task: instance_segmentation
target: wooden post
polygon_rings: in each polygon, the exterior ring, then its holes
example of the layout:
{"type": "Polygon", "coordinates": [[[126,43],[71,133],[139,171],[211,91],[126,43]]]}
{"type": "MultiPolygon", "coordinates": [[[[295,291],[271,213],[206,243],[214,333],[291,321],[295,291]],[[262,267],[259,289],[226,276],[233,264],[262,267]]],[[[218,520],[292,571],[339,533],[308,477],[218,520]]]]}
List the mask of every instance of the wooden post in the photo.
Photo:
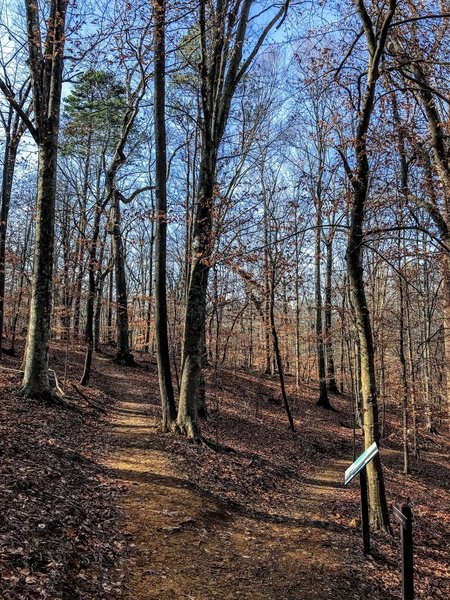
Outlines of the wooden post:
{"type": "Polygon", "coordinates": [[[370,554],[370,534],[369,513],[368,500],[367,485],[367,481],[366,466],[360,471],[360,481],[361,503],[361,521],[363,540],[363,547],[364,555],[370,554]]]}
{"type": "Polygon", "coordinates": [[[413,565],[413,547],[412,524],[412,511],[408,504],[403,504],[400,511],[398,508],[394,507],[394,516],[401,526],[401,540],[402,562],[402,600],[414,600],[413,565]]]}

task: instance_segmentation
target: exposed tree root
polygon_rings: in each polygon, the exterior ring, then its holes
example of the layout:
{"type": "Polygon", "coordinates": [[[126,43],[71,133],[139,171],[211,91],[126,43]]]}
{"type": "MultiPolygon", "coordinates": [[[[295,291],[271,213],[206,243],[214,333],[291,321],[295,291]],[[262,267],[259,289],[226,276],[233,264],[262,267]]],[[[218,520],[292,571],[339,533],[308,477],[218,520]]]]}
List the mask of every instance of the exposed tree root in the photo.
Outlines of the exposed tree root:
{"type": "Polygon", "coordinates": [[[320,398],[316,403],[316,406],[321,408],[325,410],[329,410],[333,411],[335,410],[329,402],[330,401],[326,401],[326,402],[320,398]]]}
{"type": "Polygon", "coordinates": [[[185,436],[189,440],[199,445],[204,443],[204,441],[197,426],[193,423],[191,417],[187,416],[182,420],[178,420],[175,426],[175,432],[179,435],[185,436]]]}
{"type": "Polygon", "coordinates": [[[63,399],[57,392],[56,390],[51,388],[39,390],[35,390],[30,386],[22,386],[18,391],[18,395],[24,398],[31,399],[35,400],[43,404],[50,406],[56,406],[67,407],[68,405],[63,399]]]}
{"type": "Polygon", "coordinates": [[[137,364],[135,360],[133,355],[128,351],[127,352],[119,351],[118,351],[113,361],[114,364],[126,366],[137,366],[137,364]]]}

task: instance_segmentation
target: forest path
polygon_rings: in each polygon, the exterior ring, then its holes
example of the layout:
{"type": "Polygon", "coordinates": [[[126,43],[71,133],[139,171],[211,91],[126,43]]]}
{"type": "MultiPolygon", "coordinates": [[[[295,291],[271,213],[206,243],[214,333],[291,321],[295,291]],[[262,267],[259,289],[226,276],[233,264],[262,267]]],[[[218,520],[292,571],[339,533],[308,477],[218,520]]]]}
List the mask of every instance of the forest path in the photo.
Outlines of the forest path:
{"type": "Polygon", "coordinates": [[[125,597],[129,600],[212,600],[327,600],[364,598],[363,590],[353,589],[350,576],[351,559],[346,548],[339,548],[339,532],[329,523],[323,507],[323,500],[342,494],[340,484],[346,463],[336,459],[303,486],[304,492],[298,499],[298,511],[287,515],[252,512],[224,504],[191,482],[176,466],[164,444],[164,436],[157,435],[158,420],[149,402],[148,374],[144,370],[108,367],[105,360],[109,391],[118,400],[113,417],[113,449],[107,463],[129,490],[123,497],[124,528],[133,547],[132,557],[127,560],[125,597]]]}

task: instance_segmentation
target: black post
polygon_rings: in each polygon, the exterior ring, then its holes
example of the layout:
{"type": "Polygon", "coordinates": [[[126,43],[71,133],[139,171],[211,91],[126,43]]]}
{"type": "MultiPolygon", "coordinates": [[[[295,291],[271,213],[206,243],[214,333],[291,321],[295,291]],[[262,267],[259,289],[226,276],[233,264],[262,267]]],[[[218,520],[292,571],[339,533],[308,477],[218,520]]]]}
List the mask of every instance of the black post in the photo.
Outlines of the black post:
{"type": "Polygon", "coordinates": [[[413,600],[414,596],[413,571],[413,547],[412,524],[412,513],[411,508],[406,504],[402,504],[401,511],[406,520],[401,527],[402,565],[402,600],[413,600]]]}
{"type": "Polygon", "coordinates": [[[360,480],[361,502],[361,520],[363,539],[363,547],[364,555],[370,554],[370,534],[369,513],[368,500],[367,485],[367,481],[366,466],[360,472],[360,480]]]}

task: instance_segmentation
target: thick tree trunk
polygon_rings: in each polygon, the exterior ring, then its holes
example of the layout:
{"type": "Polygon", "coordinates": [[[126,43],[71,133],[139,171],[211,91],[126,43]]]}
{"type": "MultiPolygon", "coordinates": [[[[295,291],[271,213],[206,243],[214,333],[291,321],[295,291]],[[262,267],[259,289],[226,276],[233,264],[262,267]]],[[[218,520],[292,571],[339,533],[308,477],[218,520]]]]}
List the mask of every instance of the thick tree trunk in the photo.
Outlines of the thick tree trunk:
{"type": "MultiPolygon", "coordinates": [[[[380,439],[376,382],[374,349],[370,317],[365,294],[362,262],[363,234],[366,201],[368,192],[370,169],[368,158],[367,137],[376,97],[376,87],[379,76],[379,67],[387,40],[390,26],[397,7],[397,0],[389,0],[384,13],[379,14],[376,22],[371,20],[363,2],[359,1],[355,3],[365,35],[369,58],[368,63],[366,88],[359,111],[359,118],[354,142],[355,168],[351,168],[344,154],[342,154],[345,168],[353,189],[351,209],[351,221],[346,256],[347,266],[359,347],[359,366],[361,385],[365,447],[367,448],[375,441],[378,445],[380,439]]],[[[380,453],[367,465],[370,507],[370,519],[373,526],[390,530],[390,525],[380,453]]]]}
{"type": "Polygon", "coordinates": [[[212,247],[211,232],[212,218],[211,211],[214,198],[214,180],[216,160],[214,150],[205,148],[201,166],[197,210],[194,226],[192,241],[191,267],[187,299],[184,333],[181,380],[180,385],[180,396],[177,419],[177,431],[198,442],[201,440],[198,422],[199,395],[201,390],[201,379],[203,344],[203,332],[206,316],[206,302],[209,268],[209,257],[212,247]]]}
{"type": "Polygon", "coordinates": [[[24,374],[21,391],[23,395],[49,401],[57,399],[50,384],[48,373],[49,343],[51,332],[52,298],[52,280],[54,257],[54,231],[59,122],[61,101],[63,62],[67,0],[51,0],[49,16],[46,22],[46,38],[42,44],[39,4],[36,0],[25,1],[28,41],[28,63],[30,68],[35,124],[33,125],[26,116],[27,126],[38,146],[38,166],[35,237],[32,284],[29,323],[24,364],[24,374]]]}
{"type": "Polygon", "coordinates": [[[155,35],[154,110],[154,122],[156,157],[155,177],[156,181],[156,190],[155,194],[156,202],[155,269],[155,314],[156,348],[160,394],[162,410],[162,430],[167,431],[171,430],[177,418],[171,373],[168,334],[167,317],[166,273],[167,251],[167,193],[166,189],[167,167],[166,143],[165,102],[165,0],[154,0],[153,7],[155,24],[154,31],[155,35]]]}
{"type": "MultiPolygon", "coordinates": [[[[366,193],[366,189],[359,190],[356,186],[354,193],[354,205],[352,213],[352,220],[346,256],[351,293],[359,345],[359,365],[362,402],[364,435],[366,448],[375,442],[379,445],[380,437],[373,340],[369,312],[365,294],[361,251],[363,238],[362,233],[362,225],[364,218],[364,205],[366,193]]],[[[379,528],[389,528],[389,516],[386,498],[383,473],[379,453],[367,466],[370,506],[370,519],[373,526],[379,528]]]]}
{"type": "Polygon", "coordinates": [[[201,0],[198,5],[199,11],[199,44],[201,58],[199,64],[202,148],[190,253],[191,261],[189,273],[180,391],[180,400],[177,418],[177,430],[193,439],[201,441],[197,422],[199,395],[201,383],[201,368],[203,345],[202,337],[206,314],[206,297],[211,254],[214,242],[211,238],[217,161],[217,156],[226,126],[234,93],[270,30],[283,16],[287,7],[283,5],[264,28],[248,58],[242,62],[244,44],[252,1],[246,0],[232,7],[226,3],[218,3],[217,7],[205,0],[201,0]]]}
{"type": "Polygon", "coordinates": [[[199,396],[201,385],[201,368],[203,344],[202,339],[202,330],[204,324],[206,309],[206,297],[209,267],[200,258],[193,256],[187,302],[184,338],[181,381],[180,386],[180,396],[177,419],[177,427],[179,431],[194,441],[200,441],[200,432],[198,426],[198,414],[199,396]]]}
{"type": "Polygon", "coordinates": [[[32,293],[30,306],[29,325],[24,366],[24,375],[22,383],[21,393],[26,396],[38,398],[47,401],[54,399],[54,393],[51,387],[48,374],[48,358],[51,327],[52,301],[52,286],[55,212],[57,157],[57,135],[50,133],[45,140],[38,146],[38,175],[36,209],[36,225],[32,283],[32,293]]]}

